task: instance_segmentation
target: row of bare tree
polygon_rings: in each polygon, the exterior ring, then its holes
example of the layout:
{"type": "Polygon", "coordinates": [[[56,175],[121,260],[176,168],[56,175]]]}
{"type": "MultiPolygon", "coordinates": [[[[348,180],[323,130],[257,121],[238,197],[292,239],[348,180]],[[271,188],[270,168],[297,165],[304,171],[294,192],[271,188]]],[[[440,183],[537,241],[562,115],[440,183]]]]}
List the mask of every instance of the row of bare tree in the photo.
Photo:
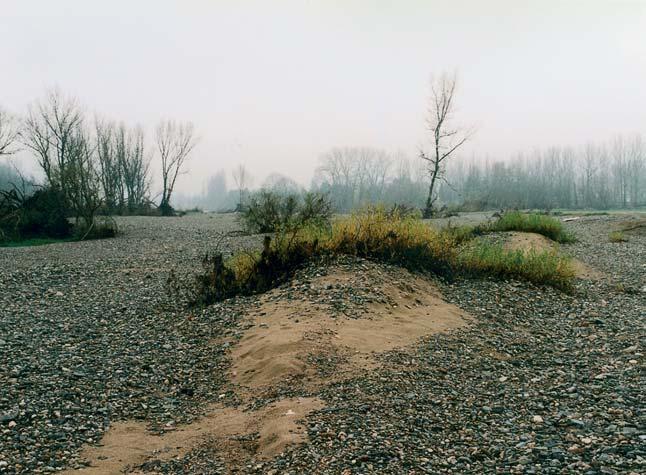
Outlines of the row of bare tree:
{"type": "Polygon", "coordinates": [[[197,142],[192,123],[180,123],[170,120],[162,120],[155,129],[154,148],[147,144],[143,129],[101,119],[88,120],[83,108],[76,99],[64,95],[58,90],[51,90],[43,98],[30,106],[25,117],[19,118],[0,110],[0,155],[15,154],[21,147],[32,152],[45,178],[45,185],[61,191],[73,216],[90,227],[97,213],[121,214],[142,212],[153,205],[150,195],[151,179],[150,166],[152,158],[158,156],[161,170],[162,188],[158,208],[163,215],[172,214],[171,199],[177,179],[184,169],[186,161],[197,142]]]}
{"type": "MultiPolygon", "coordinates": [[[[524,155],[518,155],[509,160],[493,160],[475,157],[468,160],[456,159],[446,164],[436,178],[431,206],[465,204],[473,210],[516,207],[523,209],[586,208],[593,209],[628,208],[646,205],[646,139],[637,135],[630,138],[617,137],[608,145],[589,144],[579,149],[554,147],[524,155]]],[[[390,154],[382,150],[367,148],[334,148],[322,156],[312,184],[312,190],[329,192],[337,208],[342,211],[348,211],[369,203],[405,204],[423,209],[428,206],[429,171],[425,162],[412,162],[400,153],[390,154]]]]}
{"type": "Polygon", "coordinates": [[[401,152],[392,154],[383,150],[365,147],[346,147],[344,148],[334,148],[322,155],[312,183],[312,190],[329,193],[336,208],[341,211],[348,211],[369,203],[399,203],[422,208],[425,202],[427,185],[424,164],[418,161],[415,167],[401,152]]]}
{"type": "Polygon", "coordinates": [[[588,144],[580,148],[553,147],[525,155],[518,155],[507,161],[493,161],[475,157],[469,160],[455,160],[447,170],[447,179],[454,187],[442,187],[439,198],[445,202],[466,202],[476,207],[508,207],[549,209],[556,208],[592,208],[597,209],[620,208],[631,208],[646,205],[646,142],[642,136],[636,135],[629,138],[617,137],[608,144],[588,144]]]}

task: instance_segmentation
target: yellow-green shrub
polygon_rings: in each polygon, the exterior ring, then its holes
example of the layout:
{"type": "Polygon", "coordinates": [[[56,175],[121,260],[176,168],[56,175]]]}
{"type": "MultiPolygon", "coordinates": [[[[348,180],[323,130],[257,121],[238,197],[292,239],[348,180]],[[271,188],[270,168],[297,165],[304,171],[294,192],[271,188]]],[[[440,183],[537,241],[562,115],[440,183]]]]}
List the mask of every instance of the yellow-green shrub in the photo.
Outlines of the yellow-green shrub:
{"type": "Polygon", "coordinates": [[[614,231],[609,234],[609,240],[614,243],[627,242],[628,240],[623,231],[614,231]]]}
{"type": "Polygon", "coordinates": [[[315,259],[345,255],[367,258],[402,266],[411,270],[432,272],[440,276],[451,277],[457,274],[472,276],[491,276],[501,278],[515,278],[565,289],[570,289],[574,273],[569,259],[559,255],[555,251],[537,252],[508,251],[499,245],[468,242],[475,233],[467,228],[436,230],[417,217],[386,211],[382,208],[368,208],[335,221],[330,228],[313,226],[276,234],[272,239],[266,235],[262,251],[241,252],[224,262],[221,253],[204,259],[204,274],[196,276],[195,303],[208,304],[235,295],[248,295],[268,290],[290,278],[297,269],[315,259]]]}
{"type": "Polygon", "coordinates": [[[333,223],[331,234],[322,242],[322,246],[330,255],[343,254],[375,259],[403,266],[410,269],[431,271],[440,274],[445,274],[449,272],[456,253],[456,244],[454,238],[447,233],[438,231],[425,224],[421,219],[408,215],[403,216],[397,213],[387,212],[382,208],[368,208],[333,223]]]}

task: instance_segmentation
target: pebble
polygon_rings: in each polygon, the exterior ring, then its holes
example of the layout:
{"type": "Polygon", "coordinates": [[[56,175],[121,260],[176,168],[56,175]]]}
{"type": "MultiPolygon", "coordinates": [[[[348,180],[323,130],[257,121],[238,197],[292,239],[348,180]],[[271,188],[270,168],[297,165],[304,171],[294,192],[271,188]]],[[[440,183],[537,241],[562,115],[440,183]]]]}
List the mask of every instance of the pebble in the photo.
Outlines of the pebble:
{"type": "MultiPolygon", "coordinates": [[[[607,243],[607,229],[615,217],[593,217],[570,222],[580,241],[561,248],[605,273],[606,280],[577,282],[573,295],[521,282],[467,279],[436,283],[446,298],[472,314],[470,327],[426,338],[413,348],[394,350],[378,356],[379,364],[375,369],[316,391],[327,406],[304,420],[310,442],[291,448],[271,461],[245,460],[239,473],[300,474],[315,471],[320,474],[415,473],[461,474],[498,473],[642,473],[644,460],[643,377],[635,368],[644,336],[644,314],[642,262],[646,262],[644,236],[634,234],[624,247],[607,243]]],[[[177,427],[198,415],[207,405],[230,394],[226,377],[230,370],[226,347],[212,342],[237,340],[240,316],[258,304],[255,298],[236,299],[189,314],[182,302],[170,302],[164,289],[170,266],[191,276],[202,253],[221,237],[228,254],[247,245],[260,246],[263,236],[226,236],[226,229],[237,229],[231,215],[175,218],[118,218],[124,234],[117,239],[26,248],[0,248],[0,323],[4,331],[0,364],[0,467],[5,474],[34,473],[83,465],[78,451],[88,441],[99,441],[111,421],[143,419],[154,429],[177,427]],[[65,289],[65,299],[50,299],[49,288],[65,289]]],[[[315,289],[306,281],[308,272],[324,273],[318,268],[301,272],[294,281],[280,289],[281,298],[328,299],[342,318],[364,318],[366,304],[381,297],[359,278],[349,286],[315,289]]],[[[229,470],[215,447],[205,444],[174,460],[148,460],[138,470],[168,474],[225,474],[229,470]]],[[[308,395],[295,383],[284,387],[276,397],[308,395]]],[[[342,264],[358,272],[371,263],[349,260],[342,264]]],[[[333,372],[335,362],[319,362],[333,372]]]]}

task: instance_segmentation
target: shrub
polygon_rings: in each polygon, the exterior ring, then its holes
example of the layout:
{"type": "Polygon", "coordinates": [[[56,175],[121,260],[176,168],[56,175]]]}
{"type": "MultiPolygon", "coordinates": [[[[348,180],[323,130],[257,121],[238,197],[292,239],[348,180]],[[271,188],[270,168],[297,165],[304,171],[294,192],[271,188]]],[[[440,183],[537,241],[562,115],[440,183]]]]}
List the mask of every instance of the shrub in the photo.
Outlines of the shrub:
{"type": "Polygon", "coordinates": [[[527,214],[515,211],[505,213],[497,220],[487,225],[483,225],[479,227],[479,231],[510,231],[533,232],[543,235],[555,241],[562,243],[574,242],[575,239],[574,235],[568,232],[560,221],[549,216],[534,213],[527,214]]]}
{"type": "Polygon", "coordinates": [[[427,225],[419,218],[401,215],[379,208],[369,208],[337,221],[329,228],[314,225],[294,228],[288,231],[283,228],[273,239],[266,235],[262,252],[241,252],[226,261],[221,253],[206,256],[203,261],[204,273],[195,278],[192,301],[197,304],[208,304],[236,295],[247,295],[266,291],[287,280],[300,267],[315,259],[323,259],[341,255],[349,255],[377,260],[401,266],[414,271],[423,271],[450,278],[456,274],[471,276],[491,276],[499,278],[514,278],[551,285],[565,290],[570,289],[574,273],[569,259],[554,252],[539,252],[505,251],[502,246],[485,243],[467,243],[476,233],[475,229],[466,227],[437,230],[427,225]]]}
{"type": "Polygon", "coordinates": [[[88,218],[79,217],[76,221],[76,225],[72,225],[68,216],[69,212],[66,199],[61,191],[55,188],[41,188],[31,195],[26,197],[14,190],[0,193],[0,241],[7,243],[45,243],[60,240],[97,239],[113,237],[117,234],[117,225],[113,218],[106,216],[93,217],[88,225],[88,218]]]}
{"type": "MultiPolygon", "coordinates": [[[[206,254],[202,261],[203,273],[196,276],[195,281],[195,290],[192,299],[192,303],[196,304],[205,305],[232,297],[240,292],[237,279],[232,269],[225,265],[224,259],[222,253],[206,254]]],[[[170,276],[169,281],[175,276],[170,276]]]]}
{"type": "Polygon", "coordinates": [[[628,241],[628,239],[622,231],[614,231],[609,234],[609,241],[613,243],[617,243],[626,242],[628,241]]]}
{"type": "Polygon", "coordinates": [[[295,225],[302,227],[328,227],[333,214],[333,207],[328,195],[323,193],[307,192],[303,196],[302,204],[298,212],[298,218],[295,225]]]}
{"type": "Polygon", "coordinates": [[[250,198],[246,207],[242,212],[241,218],[247,230],[254,233],[271,233],[283,230],[287,231],[313,225],[324,226],[329,224],[332,213],[332,206],[326,194],[308,193],[301,197],[293,194],[283,195],[267,190],[262,190],[250,198]]]}
{"type": "MultiPolygon", "coordinates": [[[[242,252],[226,261],[221,252],[206,255],[202,262],[204,272],[196,276],[193,287],[189,291],[189,301],[195,305],[206,305],[238,295],[250,295],[267,291],[290,278],[297,269],[318,256],[318,239],[296,232],[291,234],[283,233],[275,239],[265,236],[262,252],[242,252]]],[[[175,276],[171,275],[168,282],[175,292],[186,293],[177,289],[178,283],[175,276]]]]}
{"type": "Polygon", "coordinates": [[[158,207],[158,211],[161,216],[167,217],[171,217],[176,216],[176,214],[175,210],[170,204],[166,202],[162,202],[158,207]]]}
{"type": "Polygon", "coordinates": [[[20,195],[14,190],[10,192],[3,192],[0,207],[0,230],[6,240],[17,240],[35,238],[53,238],[62,239],[72,235],[72,227],[67,217],[66,203],[63,195],[59,190],[52,188],[44,188],[38,190],[30,196],[26,197],[20,195]]]}
{"type": "Polygon", "coordinates": [[[418,217],[407,215],[401,215],[394,211],[387,212],[382,208],[368,208],[334,223],[330,237],[322,244],[329,254],[344,254],[376,259],[405,267],[412,270],[426,270],[442,275],[450,274],[451,263],[455,256],[455,240],[450,234],[439,231],[427,225],[418,217]]]}

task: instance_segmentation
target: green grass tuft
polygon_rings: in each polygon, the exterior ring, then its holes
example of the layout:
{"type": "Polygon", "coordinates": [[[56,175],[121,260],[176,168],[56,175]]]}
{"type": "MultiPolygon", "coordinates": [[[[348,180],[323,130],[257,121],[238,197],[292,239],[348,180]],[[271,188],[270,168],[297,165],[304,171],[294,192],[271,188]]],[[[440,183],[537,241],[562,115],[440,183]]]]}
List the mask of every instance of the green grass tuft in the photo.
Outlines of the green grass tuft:
{"type": "Polygon", "coordinates": [[[518,212],[509,212],[503,214],[497,221],[481,227],[481,231],[487,232],[496,231],[504,232],[509,231],[531,232],[540,234],[560,243],[570,243],[576,240],[574,235],[566,230],[563,224],[558,220],[552,217],[535,213],[529,214],[518,212]]]}
{"type": "Polygon", "coordinates": [[[623,231],[614,231],[609,234],[609,241],[613,243],[617,243],[626,242],[628,241],[628,239],[624,233],[623,231]]]}
{"type": "Polygon", "coordinates": [[[555,251],[541,251],[531,250],[527,252],[520,250],[511,251],[504,249],[501,244],[479,243],[468,247],[459,254],[458,265],[463,274],[477,276],[489,276],[499,278],[514,278],[540,284],[550,285],[563,290],[571,290],[575,272],[570,259],[560,255],[555,251]]]}

